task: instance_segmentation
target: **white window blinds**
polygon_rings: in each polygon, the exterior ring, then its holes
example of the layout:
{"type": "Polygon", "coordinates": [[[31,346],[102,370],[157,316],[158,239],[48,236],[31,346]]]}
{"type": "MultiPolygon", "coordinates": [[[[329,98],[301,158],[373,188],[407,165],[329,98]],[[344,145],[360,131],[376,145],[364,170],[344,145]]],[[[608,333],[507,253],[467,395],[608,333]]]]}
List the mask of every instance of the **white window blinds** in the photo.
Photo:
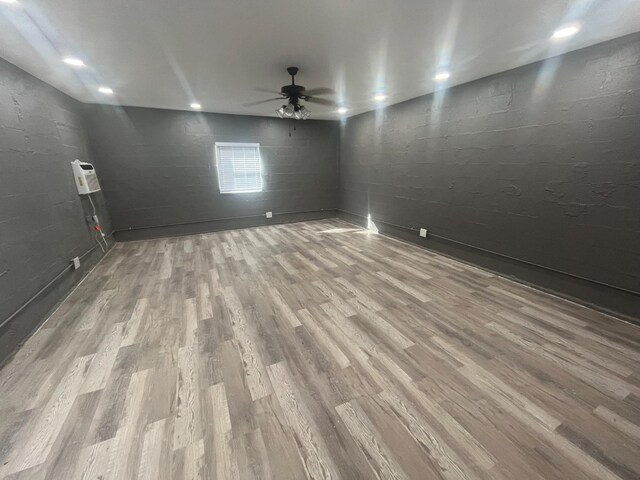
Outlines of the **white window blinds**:
{"type": "Polygon", "coordinates": [[[231,193],[258,192],[262,191],[262,180],[259,144],[243,143],[215,143],[216,153],[218,178],[220,193],[231,193]]]}

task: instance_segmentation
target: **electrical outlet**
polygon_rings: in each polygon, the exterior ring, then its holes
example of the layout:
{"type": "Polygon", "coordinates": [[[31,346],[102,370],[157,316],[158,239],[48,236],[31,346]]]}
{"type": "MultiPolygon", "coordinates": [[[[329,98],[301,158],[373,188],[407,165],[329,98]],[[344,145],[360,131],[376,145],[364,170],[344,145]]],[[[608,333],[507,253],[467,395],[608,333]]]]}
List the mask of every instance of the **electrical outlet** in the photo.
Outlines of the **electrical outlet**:
{"type": "Polygon", "coordinates": [[[266,218],[272,218],[272,213],[273,212],[270,211],[266,212],[266,218]]]}
{"type": "Polygon", "coordinates": [[[80,267],[80,261],[79,257],[76,257],[71,260],[73,264],[75,270],[79,269],[80,267]]]}
{"type": "Polygon", "coordinates": [[[419,233],[420,237],[426,238],[427,236],[427,229],[421,228],[419,233]]]}

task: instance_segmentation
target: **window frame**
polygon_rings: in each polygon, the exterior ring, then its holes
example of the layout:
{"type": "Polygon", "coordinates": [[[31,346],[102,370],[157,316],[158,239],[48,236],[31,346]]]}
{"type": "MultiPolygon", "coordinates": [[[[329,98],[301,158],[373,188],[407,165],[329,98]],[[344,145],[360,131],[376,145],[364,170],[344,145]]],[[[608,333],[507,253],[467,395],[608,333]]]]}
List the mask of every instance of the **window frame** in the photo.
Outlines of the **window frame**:
{"type": "Polygon", "coordinates": [[[215,142],[214,148],[215,152],[216,170],[217,173],[218,187],[219,194],[223,195],[232,194],[232,195],[254,193],[260,193],[264,191],[262,160],[260,147],[260,143],[230,142],[215,142]],[[259,174],[260,184],[260,190],[246,190],[222,191],[221,184],[220,164],[221,162],[219,151],[219,147],[252,147],[257,149],[258,155],[259,174]]]}

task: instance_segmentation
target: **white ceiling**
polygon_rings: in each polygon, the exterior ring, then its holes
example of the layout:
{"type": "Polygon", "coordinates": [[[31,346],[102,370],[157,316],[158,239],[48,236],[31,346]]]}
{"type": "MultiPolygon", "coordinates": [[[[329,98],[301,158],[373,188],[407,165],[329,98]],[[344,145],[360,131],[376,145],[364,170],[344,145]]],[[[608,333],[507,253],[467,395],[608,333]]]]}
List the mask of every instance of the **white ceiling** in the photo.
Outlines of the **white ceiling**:
{"type": "MultiPolygon", "coordinates": [[[[450,86],[640,30],[640,0],[215,0],[18,0],[19,4],[0,3],[0,56],[81,101],[188,110],[191,101],[198,101],[206,111],[273,116],[279,102],[243,108],[243,104],[272,96],[255,90],[260,87],[276,90],[290,81],[284,68],[293,65],[301,67],[297,81],[308,88],[332,87],[337,95],[325,97],[345,103],[351,115],[376,108],[371,95],[384,89],[391,104],[434,91],[432,76],[440,65],[451,70],[450,86]],[[550,35],[562,23],[581,20],[583,29],[572,39],[559,43],[549,42],[550,35]],[[60,61],[67,55],[83,58],[87,66],[76,70],[60,61]],[[116,91],[112,98],[96,92],[99,85],[108,85],[116,91]]],[[[313,118],[339,118],[334,108],[309,104],[313,118]]]]}

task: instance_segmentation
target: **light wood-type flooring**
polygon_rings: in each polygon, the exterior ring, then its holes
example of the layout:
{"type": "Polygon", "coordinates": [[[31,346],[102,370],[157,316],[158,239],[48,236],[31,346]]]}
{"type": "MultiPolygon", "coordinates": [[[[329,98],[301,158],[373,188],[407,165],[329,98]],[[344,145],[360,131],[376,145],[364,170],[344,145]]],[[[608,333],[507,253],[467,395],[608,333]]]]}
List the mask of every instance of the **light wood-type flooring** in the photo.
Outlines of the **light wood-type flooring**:
{"type": "Polygon", "coordinates": [[[328,220],[118,244],[0,372],[0,478],[15,479],[374,479],[639,479],[640,473],[640,328],[433,253],[335,220],[328,220]]]}

